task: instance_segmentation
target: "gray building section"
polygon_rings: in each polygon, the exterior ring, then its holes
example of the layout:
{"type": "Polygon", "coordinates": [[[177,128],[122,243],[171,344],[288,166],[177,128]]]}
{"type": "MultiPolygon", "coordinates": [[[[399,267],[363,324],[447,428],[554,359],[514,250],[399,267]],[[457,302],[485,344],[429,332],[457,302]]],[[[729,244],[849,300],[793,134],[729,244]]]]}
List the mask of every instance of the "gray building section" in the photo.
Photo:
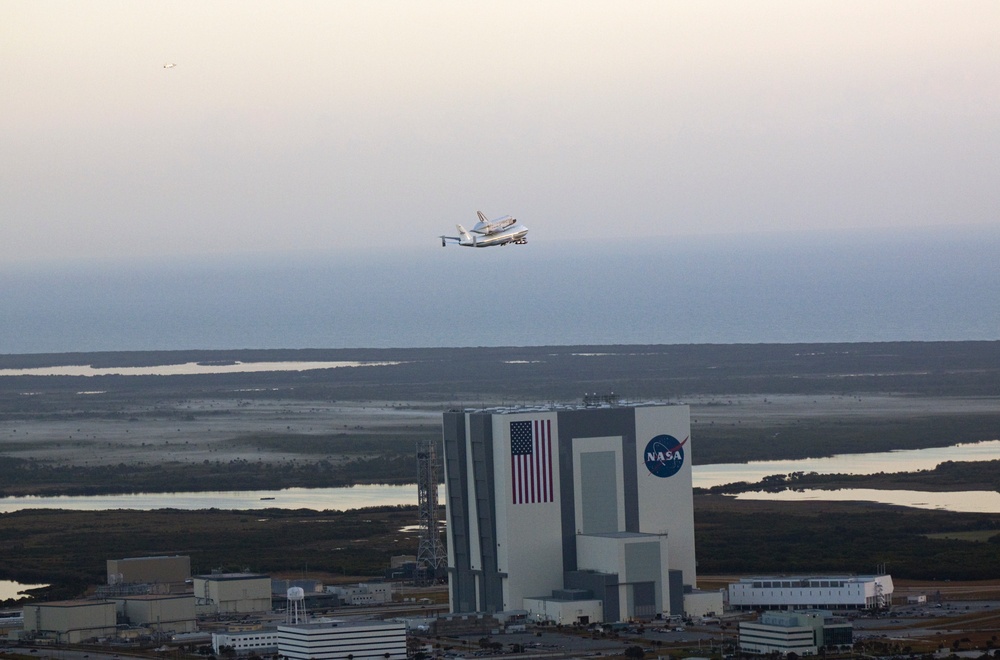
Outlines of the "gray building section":
{"type": "Polygon", "coordinates": [[[664,604],[657,599],[657,585],[660,580],[661,570],[661,561],[660,544],[656,542],[648,542],[624,545],[626,573],[623,581],[632,585],[631,596],[634,600],[628,610],[635,611],[638,616],[652,617],[659,611],[663,610],[664,604]]]}
{"type": "Polygon", "coordinates": [[[453,546],[448,552],[455,555],[448,575],[458,600],[453,611],[466,612],[503,610],[501,575],[497,570],[495,524],[496,513],[491,416],[487,414],[470,414],[468,439],[466,439],[465,414],[445,413],[444,432],[448,502],[454,520],[461,520],[461,525],[452,533],[453,546]],[[477,512],[479,557],[472,557],[471,526],[465,499],[470,487],[470,479],[477,512]],[[477,600],[474,575],[482,575],[483,588],[477,600]],[[467,469],[470,461],[474,467],[470,476],[467,469]],[[486,570],[472,568],[474,563],[486,570]]]}
{"type": "MultiPolygon", "coordinates": [[[[559,468],[562,475],[573,475],[573,442],[566,439],[611,436],[622,436],[623,461],[627,464],[636,459],[636,437],[634,409],[630,407],[621,408],[564,410],[558,412],[559,444],[559,468]]],[[[563,478],[560,483],[561,513],[563,536],[563,563],[566,571],[577,570],[575,509],[576,505],[572,478],[563,478]]],[[[622,478],[625,497],[625,531],[639,531],[638,499],[636,474],[626,469],[618,478],[622,478]]],[[[617,507],[610,518],[605,505],[598,504],[593,512],[584,509],[584,517],[592,524],[604,527],[615,524],[611,531],[617,531],[617,507]]],[[[588,489],[599,484],[588,481],[588,489]]],[[[584,504],[596,504],[589,497],[584,504]]],[[[592,469],[599,469],[598,465],[590,464],[592,469]]],[[[612,495],[608,501],[612,504],[615,500],[612,495]]],[[[605,487],[614,484],[608,484],[605,479],[605,487]]]]}
{"type": "Polygon", "coordinates": [[[683,571],[675,569],[668,570],[669,596],[670,602],[668,612],[672,615],[684,615],[684,593],[686,588],[683,581],[683,571]]]}
{"type": "Polygon", "coordinates": [[[581,494],[583,517],[581,532],[585,534],[610,533],[619,530],[618,510],[616,500],[618,474],[614,452],[592,452],[581,455],[580,463],[581,481],[589,485],[581,494]]]}
{"type": "Polygon", "coordinates": [[[475,584],[472,578],[469,515],[466,499],[468,488],[467,451],[465,416],[457,413],[445,413],[443,419],[443,432],[446,490],[446,505],[451,517],[448,533],[449,544],[448,553],[450,560],[449,577],[452,593],[452,610],[458,612],[472,612],[478,609],[475,596],[475,584]]]}

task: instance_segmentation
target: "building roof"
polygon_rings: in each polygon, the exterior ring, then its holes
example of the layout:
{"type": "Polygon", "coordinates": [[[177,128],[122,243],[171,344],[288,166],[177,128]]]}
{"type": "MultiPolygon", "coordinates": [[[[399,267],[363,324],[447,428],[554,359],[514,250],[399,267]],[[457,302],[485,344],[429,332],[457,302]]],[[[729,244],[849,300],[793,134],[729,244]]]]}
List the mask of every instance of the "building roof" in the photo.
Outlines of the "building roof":
{"type": "Polygon", "coordinates": [[[589,405],[582,403],[542,403],[531,405],[495,406],[497,407],[453,409],[447,412],[460,413],[482,413],[503,415],[508,414],[521,414],[535,412],[549,412],[587,410],[600,410],[648,407],[663,407],[681,405],[659,401],[643,401],[639,402],[628,402],[613,404],[589,405]]]}
{"type": "Polygon", "coordinates": [[[392,626],[405,625],[400,622],[383,620],[361,620],[338,619],[332,620],[293,624],[278,624],[278,630],[285,629],[318,630],[333,628],[347,628],[356,627],[358,628],[376,626],[392,626]]]}
{"type": "Polygon", "coordinates": [[[43,607],[83,607],[100,606],[113,605],[113,602],[106,600],[67,600],[65,601],[54,601],[27,604],[30,606],[43,607]]]}
{"type": "Polygon", "coordinates": [[[271,580],[270,576],[261,574],[243,573],[226,573],[222,574],[200,575],[194,577],[199,579],[219,581],[236,580],[259,579],[264,579],[271,580]]]}
{"type": "Polygon", "coordinates": [[[778,575],[766,576],[744,577],[740,578],[741,583],[761,581],[815,580],[835,580],[851,582],[869,582],[874,581],[880,578],[889,577],[885,574],[879,575],[807,575],[778,575]]]}
{"type": "Polygon", "coordinates": [[[613,532],[591,533],[581,534],[581,536],[585,536],[603,538],[627,539],[636,538],[643,538],[648,539],[666,537],[666,533],[660,534],[656,534],[641,532],[619,531],[613,532]]]}
{"type": "Polygon", "coordinates": [[[120,562],[125,561],[146,561],[151,560],[166,559],[189,558],[187,555],[154,555],[156,556],[134,557],[124,558],[112,560],[110,561],[116,561],[120,562]]]}

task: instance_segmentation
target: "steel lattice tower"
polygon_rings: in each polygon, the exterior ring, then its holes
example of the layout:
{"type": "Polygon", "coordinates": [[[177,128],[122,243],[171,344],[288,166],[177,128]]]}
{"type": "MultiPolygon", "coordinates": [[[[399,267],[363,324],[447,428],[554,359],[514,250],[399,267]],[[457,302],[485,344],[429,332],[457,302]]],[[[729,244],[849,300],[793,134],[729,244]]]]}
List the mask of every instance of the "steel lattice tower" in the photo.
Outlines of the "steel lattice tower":
{"type": "Polygon", "coordinates": [[[441,571],[447,568],[447,552],[441,540],[441,533],[438,518],[438,483],[437,474],[436,441],[431,440],[417,445],[418,481],[418,513],[421,530],[417,558],[418,573],[430,580],[435,579],[441,571]]]}

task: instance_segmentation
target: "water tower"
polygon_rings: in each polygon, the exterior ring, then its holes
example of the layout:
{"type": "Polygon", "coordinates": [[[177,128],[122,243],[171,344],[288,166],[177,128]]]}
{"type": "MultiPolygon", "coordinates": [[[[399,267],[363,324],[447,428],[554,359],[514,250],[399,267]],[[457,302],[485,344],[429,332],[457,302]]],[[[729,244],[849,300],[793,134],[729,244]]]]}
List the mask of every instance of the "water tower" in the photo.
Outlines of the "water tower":
{"type": "Polygon", "coordinates": [[[289,587],[286,592],[287,598],[287,605],[285,621],[286,624],[298,624],[307,622],[307,616],[304,603],[305,596],[303,588],[299,587],[289,587]]]}

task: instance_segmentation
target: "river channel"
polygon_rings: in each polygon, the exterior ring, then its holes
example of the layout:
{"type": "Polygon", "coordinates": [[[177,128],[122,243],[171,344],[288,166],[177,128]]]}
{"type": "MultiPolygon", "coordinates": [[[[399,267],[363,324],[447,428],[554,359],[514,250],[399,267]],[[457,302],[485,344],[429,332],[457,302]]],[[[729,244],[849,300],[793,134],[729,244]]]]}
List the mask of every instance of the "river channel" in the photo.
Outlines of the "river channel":
{"type": "MultiPolygon", "coordinates": [[[[105,496],[13,497],[0,499],[0,514],[27,509],[52,508],[75,510],[104,510],[121,509],[148,510],[168,508],[187,510],[211,509],[254,510],[271,508],[325,510],[344,510],[376,506],[417,505],[417,489],[415,485],[361,485],[352,487],[215,492],[149,493],[105,496]]],[[[826,458],[693,466],[693,486],[705,488],[740,481],[757,482],[767,476],[797,472],[816,472],[822,474],[866,474],[904,472],[932,469],[942,461],[982,461],[1000,459],[1000,439],[977,443],[965,443],[942,448],[841,455],[826,458]]],[[[789,500],[794,499],[867,501],[915,507],[967,512],[1000,512],[1000,492],[940,492],[845,489],[834,491],[817,490],[774,493],[748,493],[738,496],[747,499],[789,500]]]]}

